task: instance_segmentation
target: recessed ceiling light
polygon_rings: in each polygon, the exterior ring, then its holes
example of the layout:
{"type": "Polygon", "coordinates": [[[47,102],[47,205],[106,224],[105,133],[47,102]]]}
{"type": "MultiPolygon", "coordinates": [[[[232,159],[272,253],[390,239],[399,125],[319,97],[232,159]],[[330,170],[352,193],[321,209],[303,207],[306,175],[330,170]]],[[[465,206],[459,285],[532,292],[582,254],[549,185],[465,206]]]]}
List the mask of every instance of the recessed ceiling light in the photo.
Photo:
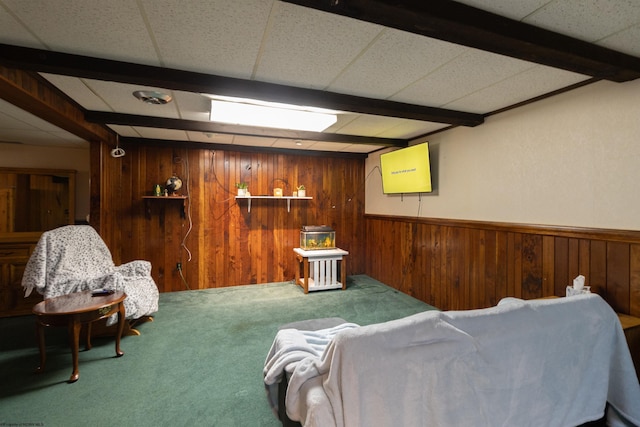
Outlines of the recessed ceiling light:
{"type": "Polygon", "coordinates": [[[163,105],[168,103],[172,101],[172,97],[170,95],[155,91],[145,91],[139,90],[141,91],[134,91],[132,95],[144,102],[148,104],[159,105],[163,105]]]}

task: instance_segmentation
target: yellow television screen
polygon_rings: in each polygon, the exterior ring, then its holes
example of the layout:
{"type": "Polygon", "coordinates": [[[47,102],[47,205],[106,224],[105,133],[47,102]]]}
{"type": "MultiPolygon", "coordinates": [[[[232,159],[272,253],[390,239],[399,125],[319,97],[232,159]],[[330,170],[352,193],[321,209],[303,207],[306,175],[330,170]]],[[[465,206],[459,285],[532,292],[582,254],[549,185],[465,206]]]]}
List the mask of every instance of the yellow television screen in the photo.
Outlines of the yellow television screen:
{"type": "Polygon", "coordinates": [[[431,176],[428,143],[419,144],[380,155],[383,190],[385,194],[432,192],[431,176]]]}

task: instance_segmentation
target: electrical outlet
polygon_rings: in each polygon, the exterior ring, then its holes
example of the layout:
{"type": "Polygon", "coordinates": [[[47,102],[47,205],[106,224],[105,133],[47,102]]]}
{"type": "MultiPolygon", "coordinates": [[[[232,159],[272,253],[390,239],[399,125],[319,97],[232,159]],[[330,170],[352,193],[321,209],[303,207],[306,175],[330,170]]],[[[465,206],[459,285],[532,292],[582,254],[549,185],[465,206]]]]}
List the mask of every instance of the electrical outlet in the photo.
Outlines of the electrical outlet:
{"type": "Polygon", "coordinates": [[[176,270],[178,271],[182,271],[182,265],[179,261],[176,266],[176,270]]]}

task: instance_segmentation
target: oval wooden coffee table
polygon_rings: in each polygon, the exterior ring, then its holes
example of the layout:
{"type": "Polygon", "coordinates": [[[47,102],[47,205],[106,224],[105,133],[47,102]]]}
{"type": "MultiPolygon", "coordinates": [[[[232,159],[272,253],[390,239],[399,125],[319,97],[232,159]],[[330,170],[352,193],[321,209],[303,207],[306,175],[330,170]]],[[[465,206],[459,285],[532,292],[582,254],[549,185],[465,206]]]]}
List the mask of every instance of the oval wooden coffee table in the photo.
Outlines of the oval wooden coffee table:
{"type": "Polygon", "coordinates": [[[112,294],[101,296],[93,296],[91,291],[83,291],[69,294],[45,300],[35,305],[32,311],[36,316],[36,326],[40,355],[40,365],[36,371],[41,372],[45,369],[46,356],[44,326],[68,326],[70,344],[72,351],[73,372],[68,382],[75,382],[79,379],[78,359],[80,330],[83,324],[87,324],[86,350],[91,349],[90,335],[91,331],[91,323],[119,312],[116,336],[116,356],[120,357],[124,354],[120,349],[120,341],[125,322],[125,311],[123,303],[126,297],[125,292],[119,291],[112,294]]]}

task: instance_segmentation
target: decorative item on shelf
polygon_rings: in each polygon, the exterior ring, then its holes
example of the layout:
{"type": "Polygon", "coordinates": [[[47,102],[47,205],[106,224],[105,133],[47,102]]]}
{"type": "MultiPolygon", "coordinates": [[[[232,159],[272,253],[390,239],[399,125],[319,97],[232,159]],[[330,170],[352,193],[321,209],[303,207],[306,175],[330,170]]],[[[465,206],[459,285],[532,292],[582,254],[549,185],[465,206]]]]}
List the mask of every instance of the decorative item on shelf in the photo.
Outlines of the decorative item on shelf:
{"type": "Polygon", "coordinates": [[[156,184],[154,187],[153,194],[155,196],[161,196],[162,192],[162,188],[161,188],[160,184],[156,184]]]}
{"type": "Polygon", "coordinates": [[[273,193],[274,197],[282,197],[283,195],[283,189],[281,188],[274,188],[273,193]]]}
{"type": "Polygon", "coordinates": [[[300,197],[305,197],[306,195],[306,189],[304,185],[299,185],[297,188],[297,196],[300,197]]]}
{"type": "Polygon", "coordinates": [[[298,193],[297,191],[293,191],[292,193],[292,197],[298,197],[298,193]]]}
{"type": "Polygon", "coordinates": [[[241,182],[236,182],[235,185],[237,189],[237,195],[240,196],[246,196],[248,191],[248,187],[247,183],[241,182]]]}
{"type": "Polygon", "coordinates": [[[180,178],[175,175],[174,175],[168,179],[166,183],[165,189],[167,194],[165,195],[175,195],[178,190],[182,187],[182,181],[180,178]]]}

